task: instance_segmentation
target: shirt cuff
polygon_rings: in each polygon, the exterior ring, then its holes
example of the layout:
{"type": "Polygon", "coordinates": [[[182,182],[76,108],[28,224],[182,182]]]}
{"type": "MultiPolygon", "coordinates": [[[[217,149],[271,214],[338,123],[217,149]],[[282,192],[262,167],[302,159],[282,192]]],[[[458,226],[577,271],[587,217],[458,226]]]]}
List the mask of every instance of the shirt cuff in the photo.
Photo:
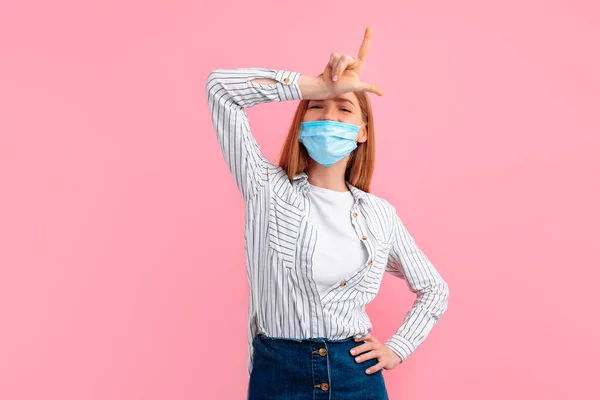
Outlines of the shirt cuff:
{"type": "Polygon", "coordinates": [[[385,344],[387,346],[390,348],[401,358],[402,362],[411,354],[413,353],[415,349],[412,343],[403,337],[399,335],[395,334],[389,338],[385,344]]]}
{"type": "Polygon", "coordinates": [[[274,79],[282,84],[277,84],[277,88],[280,100],[302,100],[303,98],[298,84],[299,72],[282,70],[276,70],[275,73],[274,79]]]}

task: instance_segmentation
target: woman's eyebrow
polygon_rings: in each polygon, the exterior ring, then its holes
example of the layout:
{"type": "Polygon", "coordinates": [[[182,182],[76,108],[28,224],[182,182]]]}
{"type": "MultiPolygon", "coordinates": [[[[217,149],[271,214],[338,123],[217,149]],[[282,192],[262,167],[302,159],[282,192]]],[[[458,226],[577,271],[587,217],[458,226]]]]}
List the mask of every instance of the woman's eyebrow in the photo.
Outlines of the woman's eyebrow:
{"type": "MultiPolygon", "coordinates": [[[[334,101],[339,103],[344,102],[350,103],[352,106],[356,107],[352,100],[344,98],[335,98],[334,101]]],[[[310,100],[310,102],[315,102],[320,103],[325,101],[323,100],[310,100]]]]}

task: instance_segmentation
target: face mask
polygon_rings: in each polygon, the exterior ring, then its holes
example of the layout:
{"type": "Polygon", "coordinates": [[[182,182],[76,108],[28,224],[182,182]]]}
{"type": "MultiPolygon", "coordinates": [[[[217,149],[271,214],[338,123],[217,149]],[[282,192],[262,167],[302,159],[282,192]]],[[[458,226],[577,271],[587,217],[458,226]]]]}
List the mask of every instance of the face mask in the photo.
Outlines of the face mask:
{"type": "Polygon", "coordinates": [[[327,120],[321,120],[317,121],[312,121],[302,122],[300,132],[299,141],[303,143],[312,159],[324,166],[330,166],[342,159],[355,149],[357,146],[356,140],[358,136],[358,132],[363,125],[357,125],[327,120]]]}

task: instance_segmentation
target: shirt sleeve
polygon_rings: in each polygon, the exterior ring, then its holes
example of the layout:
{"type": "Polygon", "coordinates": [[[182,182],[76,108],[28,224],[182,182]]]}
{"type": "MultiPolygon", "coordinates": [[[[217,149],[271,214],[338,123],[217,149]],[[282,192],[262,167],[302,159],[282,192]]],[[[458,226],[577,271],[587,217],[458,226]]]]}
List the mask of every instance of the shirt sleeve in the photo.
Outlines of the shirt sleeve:
{"type": "Polygon", "coordinates": [[[268,178],[267,173],[270,163],[264,156],[251,132],[245,108],[272,101],[301,100],[302,96],[298,83],[299,72],[259,68],[241,68],[239,69],[218,69],[211,72],[207,78],[206,90],[209,109],[219,144],[225,160],[243,197],[247,200],[255,194],[268,178]],[[258,78],[271,78],[278,82],[271,84],[262,84],[251,81],[258,78]]]}
{"type": "Polygon", "coordinates": [[[406,315],[399,329],[387,341],[385,345],[391,348],[403,361],[423,342],[448,306],[449,289],[447,284],[433,265],[416,243],[414,238],[410,235],[393,207],[394,219],[392,237],[392,244],[386,268],[386,272],[405,280],[411,292],[416,293],[417,298],[412,307],[406,315]]]}

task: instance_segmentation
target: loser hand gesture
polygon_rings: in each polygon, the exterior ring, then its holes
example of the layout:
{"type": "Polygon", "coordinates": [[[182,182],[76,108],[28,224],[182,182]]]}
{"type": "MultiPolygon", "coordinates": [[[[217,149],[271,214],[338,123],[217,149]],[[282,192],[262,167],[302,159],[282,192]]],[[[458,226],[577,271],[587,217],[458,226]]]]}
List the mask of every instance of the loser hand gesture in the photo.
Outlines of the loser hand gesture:
{"type": "Polygon", "coordinates": [[[331,98],[343,93],[359,91],[365,91],[374,93],[380,96],[384,95],[382,89],[376,85],[362,82],[360,78],[366,63],[366,58],[369,51],[371,39],[371,26],[366,28],[363,40],[356,59],[347,54],[332,53],[323,73],[320,77],[323,81],[328,93],[328,97],[331,98]]]}

